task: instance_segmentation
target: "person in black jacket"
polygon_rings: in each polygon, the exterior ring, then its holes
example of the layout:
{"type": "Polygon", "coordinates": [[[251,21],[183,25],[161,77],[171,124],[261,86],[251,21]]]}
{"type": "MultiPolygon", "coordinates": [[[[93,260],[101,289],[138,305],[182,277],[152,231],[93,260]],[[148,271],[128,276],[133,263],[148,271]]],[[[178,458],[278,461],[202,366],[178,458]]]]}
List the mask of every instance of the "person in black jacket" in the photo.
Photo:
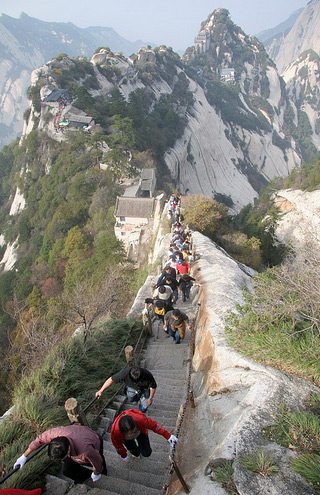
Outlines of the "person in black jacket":
{"type": "Polygon", "coordinates": [[[95,394],[97,398],[100,398],[104,391],[110,387],[114,383],[125,383],[127,398],[128,402],[136,402],[140,401],[139,409],[145,412],[149,406],[151,406],[153,402],[157,386],[157,384],[151,372],[144,368],[134,366],[132,367],[127,367],[122,369],[118,372],[107,379],[99,390],[95,394]]]}
{"type": "Polygon", "coordinates": [[[157,281],[156,287],[160,287],[159,286],[164,284],[165,282],[166,277],[170,277],[176,279],[176,272],[175,268],[174,268],[169,265],[165,266],[159,277],[157,281]]]}
{"type": "Polygon", "coordinates": [[[183,298],[183,302],[185,302],[190,296],[190,291],[192,286],[195,279],[188,274],[182,274],[180,278],[178,284],[178,286],[182,293],[183,298]]]}

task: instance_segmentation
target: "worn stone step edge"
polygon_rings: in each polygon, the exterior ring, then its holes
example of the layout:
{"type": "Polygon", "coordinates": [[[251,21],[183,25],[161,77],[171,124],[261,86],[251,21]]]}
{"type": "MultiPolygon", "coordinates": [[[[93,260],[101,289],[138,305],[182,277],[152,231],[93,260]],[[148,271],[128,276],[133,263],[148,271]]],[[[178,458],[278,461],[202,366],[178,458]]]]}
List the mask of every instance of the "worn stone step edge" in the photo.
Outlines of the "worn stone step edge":
{"type": "MultiPolygon", "coordinates": [[[[164,475],[167,471],[170,463],[168,455],[162,457],[164,458],[160,460],[155,460],[152,453],[151,457],[145,458],[131,458],[128,462],[128,468],[132,469],[138,472],[141,472],[149,474],[164,475]]],[[[123,469],[124,462],[116,452],[112,452],[108,450],[106,453],[106,460],[107,468],[112,467],[119,467],[119,466],[123,469]]]]}
{"type": "MultiPolygon", "coordinates": [[[[170,451],[170,447],[167,441],[163,438],[163,442],[158,442],[153,440],[153,438],[150,438],[150,442],[152,450],[152,458],[156,461],[157,461],[159,457],[161,461],[163,459],[165,455],[169,456],[170,451]]],[[[107,452],[113,452],[117,454],[118,455],[112,443],[108,441],[107,441],[105,442],[104,443],[104,450],[107,452]]]]}
{"type": "Polygon", "coordinates": [[[163,490],[147,487],[138,483],[129,482],[125,480],[118,478],[112,478],[107,476],[102,478],[97,483],[97,488],[104,488],[115,491],[121,495],[160,495],[163,490]]]}
{"type": "Polygon", "coordinates": [[[139,484],[147,486],[151,488],[161,489],[163,485],[165,477],[165,472],[161,474],[157,473],[153,473],[142,471],[138,471],[135,465],[140,461],[137,458],[134,465],[129,466],[129,461],[125,462],[120,460],[118,465],[110,465],[108,469],[108,475],[112,478],[120,478],[129,482],[139,483],[139,484]]]}

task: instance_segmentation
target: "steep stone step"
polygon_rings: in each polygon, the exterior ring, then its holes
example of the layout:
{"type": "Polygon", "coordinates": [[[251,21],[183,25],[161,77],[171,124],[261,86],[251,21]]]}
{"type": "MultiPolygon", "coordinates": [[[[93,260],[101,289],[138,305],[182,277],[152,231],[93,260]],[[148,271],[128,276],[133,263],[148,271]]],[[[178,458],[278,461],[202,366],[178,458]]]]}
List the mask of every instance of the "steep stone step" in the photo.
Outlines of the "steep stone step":
{"type": "MultiPolygon", "coordinates": [[[[174,412],[174,411],[178,412],[184,396],[185,390],[183,390],[185,384],[180,386],[180,388],[176,390],[176,396],[173,391],[168,396],[166,393],[158,391],[156,395],[152,406],[148,410],[147,415],[152,417],[152,411],[157,410],[163,409],[164,410],[168,410],[168,412],[174,412]],[[179,393],[179,397],[177,396],[179,393]]],[[[132,409],[138,408],[131,405],[129,409],[134,408],[132,409]]]]}
{"type": "MultiPolygon", "coordinates": [[[[89,485],[75,485],[71,490],[67,492],[67,495],[116,495],[120,495],[116,492],[112,491],[95,487],[93,488],[87,486],[89,485]]],[[[51,495],[57,495],[57,494],[61,495],[61,493],[60,492],[56,492],[51,495]]],[[[46,495],[45,492],[44,495],[46,495]]]]}
{"type": "MultiPolygon", "coordinates": [[[[137,459],[131,456],[127,464],[128,468],[133,469],[136,471],[146,473],[153,473],[159,475],[163,475],[167,472],[169,464],[169,458],[167,452],[162,451],[162,454],[157,456],[157,460],[152,452],[151,457],[146,458],[142,457],[137,459]]],[[[127,465],[121,459],[115,449],[111,450],[106,449],[105,454],[107,467],[112,466],[117,468],[121,467],[122,468],[127,465]]],[[[152,441],[152,446],[156,445],[153,439],[152,441]]]]}
{"type": "MultiPolygon", "coordinates": [[[[159,495],[163,492],[161,489],[157,489],[145,486],[138,483],[130,482],[130,483],[126,480],[106,476],[97,482],[97,487],[107,489],[116,493],[120,495],[159,495]]],[[[148,476],[146,474],[146,479],[148,476]]]]}
{"type": "Polygon", "coordinates": [[[163,371],[169,370],[173,370],[178,367],[183,367],[182,362],[180,366],[176,363],[174,367],[170,358],[168,358],[161,360],[160,358],[155,361],[150,359],[146,359],[146,366],[145,366],[148,370],[151,366],[150,365],[154,366],[155,365],[157,366],[159,370],[165,370],[163,371]]]}
{"type": "Polygon", "coordinates": [[[168,353],[180,359],[182,355],[183,355],[188,352],[188,346],[184,346],[184,344],[175,344],[175,342],[167,340],[166,344],[160,345],[155,345],[155,344],[146,350],[144,354],[144,357],[148,356],[152,356],[156,357],[158,355],[163,357],[166,353],[168,353]]]}
{"type": "Polygon", "coordinates": [[[184,368],[180,369],[175,369],[161,370],[157,368],[150,367],[149,370],[154,376],[167,376],[177,377],[181,376],[185,374],[185,370],[184,368]]]}
{"type": "MultiPolygon", "coordinates": [[[[164,437],[161,437],[155,434],[152,436],[150,431],[150,443],[152,451],[151,459],[157,462],[165,460],[169,456],[170,448],[169,444],[164,437]],[[160,441],[154,437],[157,437],[162,440],[160,441]]],[[[107,456],[107,452],[112,452],[117,454],[115,448],[111,442],[106,441],[104,444],[104,450],[107,456]]]]}
{"type": "MultiPolygon", "coordinates": [[[[149,407],[148,411],[148,415],[152,417],[153,411],[157,411],[161,410],[165,414],[172,414],[170,413],[176,414],[179,409],[179,403],[177,406],[177,403],[169,404],[162,403],[161,399],[156,395],[156,396],[153,402],[152,406],[149,407]]],[[[125,404],[124,406],[124,410],[126,410],[131,409],[137,407],[130,404],[125,404]]],[[[119,402],[115,402],[113,405],[115,410],[119,408],[120,404],[119,402]]],[[[114,409],[111,406],[110,409],[114,409]]]]}
{"type": "MultiPolygon", "coordinates": [[[[152,340],[149,344],[146,350],[148,351],[152,349],[160,349],[166,347],[173,347],[174,341],[173,342],[173,337],[166,335],[165,335],[163,339],[160,339],[152,340]]],[[[183,349],[188,347],[188,343],[184,338],[179,345],[179,351],[177,346],[175,352],[182,352],[182,348],[183,349]]]]}
{"type": "Polygon", "coordinates": [[[120,459],[117,465],[110,465],[108,468],[108,476],[115,478],[120,478],[127,481],[131,483],[136,483],[152,488],[160,489],[162,488],[164,476],[158,473],[148,473],[136,470],[136,465],[139,463],[140,459],[135,459],[131,461],[129,467],[129,461],[125,462],[120,459]]]}

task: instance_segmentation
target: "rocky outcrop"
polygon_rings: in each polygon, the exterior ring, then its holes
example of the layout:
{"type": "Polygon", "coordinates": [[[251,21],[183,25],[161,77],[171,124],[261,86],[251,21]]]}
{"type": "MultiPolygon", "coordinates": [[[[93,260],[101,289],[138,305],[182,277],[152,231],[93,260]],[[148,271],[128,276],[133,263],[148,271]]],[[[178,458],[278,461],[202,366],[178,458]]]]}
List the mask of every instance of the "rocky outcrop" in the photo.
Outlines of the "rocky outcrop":
{"type": "Polygon", "coordinates": [[[281,190],[273,195],[273,201],[279,212],[279,218],[277,222],[275,233],[277,239],[284,244],[290,245],[297,249],[307,242],[314,242],[319,243],[320,219],[320,190],[310,192],[298,190],[281,190]]]}
{"type": "Polygon", "coordinates": [[[119,36],[112,28],[102,27],[79,28],[71,23],[44,22],[30,17],[23,13],[18,20],[3,14],[0,18],[0,51],[1,55],[0,68],[0,148],[21,134],[23,126],[23,113],[28,105],[26,94],[27,89],[30,83],[30,75],[32,70],[40,66],[61,52],[74,56],[84,55],[91,56],[98,46],[109,46],[116,51],[121,51],[128,55],[146,44],[141,41],[132,43],[119,36]]]}
{"type": "Polygon", "coordinates": [[[291,29],[299,16],[303,10],[303,8],[301,8],[292,13],[286,20],[273,28],[268,29],[261,32],[256,35],[259,40],[263,43],[271,59],[275,60],[279,52],[280,47],[282,42],[284,38],[288,33],[291,29]]]}
{"type": "Polygon", "coordinates": [[[261,189],[272,177],[288,175],[291,170],[300,163],[299,152],[293,139],[289,137],[285,129],[285,115],[290,105],[287,99],[283,83],[272,60],[268,57],[263,46],[256,38],[247,36],[242,30],[231,21],[228,10],[216,9],[202,24],[194,45],[187,50],[184,59],[192,71],[193,79],[190,78],[190,88],[194,95],[194,108],[188,115],[188,121],[184,135],[165,156],[167,165],[182,191],[200,193],[212,196],[218,193],[231,197],[237,210],[256,197],[261,189]]]}
{"type": "Polygon", "coordinates": [[[194,81],[190,80],[190,87],[194,96],[194,104],[193,111],[188,117],[188,122],[183,137],[178,140],[174,147],[165,154],[165,160],[173,178],[184,194],[202,194],[214,197],[216,193],[220,193],[233,200],[233,209],[237,211],[246,204],[253,201],[258,195],[261,186],[273,178],[279,176],[287,176],[293,168],[300,164],[300,159],[296,150],[291,147],[285,151],[273,144],[272,133],[246,130],[230,123],[225,123],[219,114],[209,103],[202,87],[194,81]]]}

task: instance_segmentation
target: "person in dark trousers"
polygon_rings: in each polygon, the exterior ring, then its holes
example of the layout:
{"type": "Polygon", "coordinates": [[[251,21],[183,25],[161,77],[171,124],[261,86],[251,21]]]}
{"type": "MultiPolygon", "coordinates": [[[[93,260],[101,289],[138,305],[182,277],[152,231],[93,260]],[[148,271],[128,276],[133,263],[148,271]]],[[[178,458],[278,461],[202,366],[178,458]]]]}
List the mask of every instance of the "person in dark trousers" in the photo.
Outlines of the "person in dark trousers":
{"type": "Polygon", "coordinates": [[[144,318],[146,322],[149,316],[152,322],[159,319],[163,324],[165,314],[169,311],[174,310],[171,299],[169,300],[164,300],[149,298],[145,298],[145,307],[142,313],[144,318]]]}
{"type": "Polygon", "coordinates": [[[183,340],[185,336],[187,325],[189,321],[188,316],[182,312],[178,309],[173,309],[175,310],[170,311],[165,315],[164,320],[164,331],[172,337],[176,344],[180,344],[181,340],[183,340]]]}
{"type": "Polygon", "coordinates": [[[127,402],[136,402],[140,401],[139,407],[142,411],[146,411],[148,407],[152,405],[156,391],[157,384],[151,372],[144,368],[135,366],[133,367],[127,367],[122,369],[118,372],[107,379],[99,390],[95,394],[97,398],[100,398],[104,391],[110,387],[114,383],[122,383],[126,385],[127,402]]]}
{"type": "Polygon", "coordinates": [[[131,409],[126,411],[125,411],[115,418],[111,430],[111,440],[116,450],[123,460],[128,460],[128,451],[135,457],[143,456],[144,457],[149,457],[152,452],[148,435],[148,430],[151,430],[165,438],[172,447],[177,443],[177,437],[173,435],[163,427],[149,417],[145,416],[142,412],[135,409],[131,409]]]}
{"type": "Polygon", "coordinates": [[[185,302],[190,296],[190,291],[192,286],[195,279],[189,275],[187,274],[183,274],[185,275],[181,275],[180,280],[179,278],[178,286],[182,293],[183,298],[183,302],[185,302]]]}
{"type": "Polygon", "coordinates": [[[159,286],[160,287],[163,285],[171,288],[172,289],[172,293],[171,298],[173,304],[175,304],[177,302],[178,298],[178,283],[176,279],[168,275],[167,275],[163,281],[159,286]]]}
{"type": "Polygon", "coordinates": [[[82,483],[90,477],[94,482],[99,480],[102,474],[107,475],[107,471],[105,459],[103,453],[103,441],[101,437],[87,426],[72,424],[74,425],[63,426],[50,429],[44,432],[31,442],[24,454],[21,455],[14,464],[14,468],[18,467],[23,468],[29,455],[43,445],[48,444],[48,454],[50,459],[63,461],[63,474],[74,480],[77,483],[82,483]],[[91,468],[91,470],[86,468],[85,466],[91,468]]]}

